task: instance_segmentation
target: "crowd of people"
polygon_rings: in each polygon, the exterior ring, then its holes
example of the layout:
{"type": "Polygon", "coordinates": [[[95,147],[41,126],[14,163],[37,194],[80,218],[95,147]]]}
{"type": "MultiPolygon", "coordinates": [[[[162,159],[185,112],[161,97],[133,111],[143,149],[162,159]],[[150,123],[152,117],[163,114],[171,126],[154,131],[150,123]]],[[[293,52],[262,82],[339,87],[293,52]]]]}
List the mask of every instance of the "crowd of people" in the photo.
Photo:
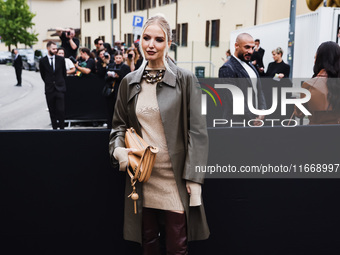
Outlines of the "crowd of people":
{"type": "Polygon", "coordinates": [[[104,80],[103,96],[105,97],[107,108],[107,128],[111,129],[112,125],[112,117],[119,87],[121,80],[129,73],[136,70],[141,66],[143,59],[140,54],[138,42],[135,42],[130,48],[126,48],[123,42],[117,41],[114,48],[108,43],[104,42],[101,38],[94,39],[95,48],[91,51],[87,48],[84,47],[79,49],[79,55],[76,59],[72,54],[74,47],[79,45],[79,41],[75,40],[73,36],[74,32],[71,30],[63,30],[60,34],[58,30],[62,43],[62,47],[67,47],[69,50],[69,54],[65,54],[65,59],[69,64],[67,67],[67,75],[72,75],[79,76],[93,74],[97,75],[104,80]],[[69,44],[64,38],[69,38],[69,44]]]}
{"type": "MultiPolygon", "coordinates": [[[[219,71],[219,77],[227,79],[241,89],[245,97],[244,108],[245,106],[245,114],[241,116],[237,116],[233,115],[233,101],[230,94],[227,95],[224,117],[228,119],[253,121],[253,125],[263,125],[264,116],[255,116],[249,109],[246,101],[247,99],[248,87],[252,88],[254,95],[253,101],[255,102],[256,109],[264,110],[272,106],[273,102],[272,92],[273,88],[278,88],[278,98],[281,99],[281,92],[280,88],[293,86],[290,76],[290,65],[284,62],[282,57],[284,53],[282,48],[278,47],[272,50],[273,62],[269,63],[266,70],[263,63],[263,57],[266,51],[261,48],[259,39],[254,40],[250,34],[243,33],[238,35],[235,44],[235,51],[232,56],[229,49],[226,53],[227,58],[219,71]],[[237,83],[235,78],[239,78],[237,83]]],[[[340,78],[340,48],[337,43],[328,41],[321,44],[318,49],[315,56],[314,74],[311,80],[306,81],[302,84],[302,88],[307,89],[311,94],[311,99],[302,105],[312,114],[308,116],[309,120],[309,124],[340,124],[340,83],[338,78],[340,78]]],[[[295,116],[299,118],[303,118],[304,114],[300,109],[295,106],[288,115],[291,119],[295,116]]],[[[288,116],[282,116],[280,109],[277,109],[271,116],[271,118],[281,120],[288,116]]],[[[307,97],[305,93],[301,93],[301,98],[307,97]]],[[[292,93],[288,93],[286,97],[292,97],[292,93]]]]}
{"type": "MultiPolygon", "coordinates": [[[[103,93],[107,100],[108,112],[108,126],[111,130],[109,147],[112,163],[124,172],[128,165],[128,156],[133,151],[125,146],[125,131],[132,127],[146,142],[159,148],[152,174],[148,182],[135,184],[141,195],[138,201],[138,217],[133,212],[133,202],[129,199],[131,193],[130,176],[127,174],[124,226],[124,239],[142,243],[143,254],[159,254],[164,242],[167,254],[188,254],[188,241],[206,239],[210,236],[201,195],[201,185],[205,176],[192,170],[193,165],[205,165],[207,160],[208,138],[206,122],[200,111],[201,90],[197,89],[199,83],[194,74],[177,66],[168,55],[172,36],[168,21],[161,15],[155,15],[148,19],[144,25],[139,43],[127,48],[120,43],[114,48],[100,38],[94,41],[95,49],[79,48],[79,42],[73,29],[58,30],[62,45],[58,48],[55,42],[51,41],[47,43],[48,54],[40,60],[40,72],[45,85],[45,93],[53,129],[64,129],[66,75],[82,76],[97,75],[105,81],[103,93]]],[[[253,121],[253,125],[260,126],[266,116],[254,114],[248,107],[247,96],[250,87],[253,93],[253,108],[266,111],[269,101],[266,97],[264,87],[277,86],[291,86],[284,83],[289,80],[290,66],[282,61],[283,51],[280,47],[272,50],[273,60],[265,71],[263,57],[265,50],[260,47],[260,40],[254,40],[250,34],[243,33],[236,36],[235,53],[227,52],[227,60],[219,70],[219,78],[225,78],[240,89],[245,96],[244,115],[233,116],[233,101],[227,93],[225,108],[225,117],[240,120],[253,121]],[[260,77],[270,78],[271,84],[263,84],[260,77]]],[[[311,99],[303,105],[313,114],[309,118],[311,124],[340,124],[340,46],[334,42],[325,42],[320,45],[316,53],[313,79],[304,82],[302,87],[310,91],[311,99]]],[[[20,55],[15,51],[14,67],[20,66],[20,55]]],[[[300,118],[304,114],[296,107],[294,114],[300,118]]],[[[21,82],[18,72],[18,87],[21,82]]]]}
{"type": "Polygon", "coordinates": [[[109,68],[109,63],[115,63],[115,56],[120,54],[123,58],[122,63],[130,67],[130,71],[133,71],[139,68],[143,60],[139,51],[138,43],[136,42],[129,48],[126,47],[124,43],[119,41],[115,43],[114,49],[110,44],[105,42],[100,38],[95,39],[94,42],[95,47],[92,51],[85,47],[79,48],[79,40],[75,37],[75,33],[74,29],[63,29],[59,28],[56,30],[61,40],[61,45],[60,49],[63,53],[64,58],[67,63],[67,75],[74,75],[79,76],[89,74],[96,74],[101,77],[105,77],[105,69],[109,68]],[[76,55],[78,51],[80,55],[76,55]]]}
{"type": "MultiPolygon", "coordinates": [[[[48,55],[40,60],[41,64],[41,75],[46,84],[45,89],[47,102],[53,128],[64,128],[64,125],[55,124],[63,122],[64,118],[64,96],[56,95],[56,92],[64,94],[66,90],[58,87],[57,82],[60,78],[56,77],[55,70],[57,66],[53,66],[53,71],[50,75],[44,68],[46,64],[45,57],[49,60],[51,66],[56,63],[50,61],[55,61],[55,55],[64,59],[65,71],[65,76],[79,76],[96,75],[104,80],[103,96],[105,97],[107,108],[107,127],[111,130],[114,109],[120,84],[123,78],[129,73],[139,69],[143,63],[143,59],[139,44],[140,38],[128,48],[123,42],[117,41],[113,47],[99,38],[94,40],[95,49],[91,50],[85,47],[79,48],[79,40],[75,36],[75,30],[71,28],[65,29],[55,29],[61,40],[61,47],[57,48],[55,43],[51,41],[47,45],[48,55]],[[52,85],[45,82],[49,74],[55,87],[53,96],[47,87],[52,85]]],[[[255,116],[247,107],[247,88],[252,88],[254,95],[253,101],[256,109],[264,110],[273,105],[272,88],[292,87],[292,82],[289,78],[290,72],[290,66],[283,61],[284,50],[280,47],[271,50],[273,60],[265,69],[263,61],[265,51],[260,45],[260,39],[255,39],[247,33],[239,34],[235,43],[235,51],[233,55],[229,49],[226,53],[226,59],[222,58],[225,63],[219,70],[219,78],[246,78],[240,83],[236,84],[242,91],[245,97],[245,115],[233,116],[233,102],[230,93],[226,97],[226,104],[223,117],[227,119],[254,120],[253,125],[262,125],[265,116],[255,116]]],[[[327,123],[340,123],[340,118],[335,118],[334,111],[339,111],[335,98],[340,94],[334,81],[321,82],[327,85],[322,93],[326,106],[322,106],[322,114],[328,115],[332,108],[333,121],[326,120],[327,123]]],[[[321,65],[318,59],[322,58],[323,67],[316,72],[314,66],[314,74],[313,79],[317,80],[337,77],[338,73],[336,70],[329,71],[327,56],[337,56],[337,52],[317,51],[315,64],[321,65]],[[328,54],[325,56],[320,56],[320,54],[328,54]]],[[[14,58],[13,63],[15,69],[17,80],[16,86],[21,86],[22,60],[18,50],[14,48],[13,53],[14,58]]],[[[310,124],[320,124],[325,123],[315,112],[310,119],[310,124]]],[[[301,86],[311,91],[314,98],[317,89],[307,81],[301,86]]],[[[278,108],[271,116],[276,119],[283,119],[278,108]]],[[[298,109],[291,109],[295,116],[302,118],[304,114],[298,109]]],[[[303,105],[308,109],[308,103],[303,105]]],[[[311,100],[309,104],[315,101],[311,100]]]]}
{"type": "MultiPolygon", "coordinates": [[[[75,31],[71,28],[67,29],[57,28],[56,31],[60,38],[61,42],[61,47],[57,47],[56,43],[52,41],[47,42],[47,56],[40,59],[40,70],[41,76],[45,84],[45,93],[49,112],[53,129],[64,129],[65,109],[66,76],[80,76],[96,75],[102,79],[104,84],[103,95],[105,98],[107,106],[107,127],[111,129],[112,125],[112,118],[115,104],[120,83],[125,76],[132,71],[136,70],[141,66],[143,59],[140,54],[138,42],[134,43],[131,48],[126,48],[123,42],[117,42],[113,49],[109,43],[105,43],[100,37],[94,40],[95,49],[91,50],[85,47],[79,48],[79,40],[75,36],[75,31]]],[[[16,86],[21,86],[21,76],[22,64],[21,57],[16,49],[13,52],[15,56],[13,64],[15,68],[18,82],[16,86]]]]}

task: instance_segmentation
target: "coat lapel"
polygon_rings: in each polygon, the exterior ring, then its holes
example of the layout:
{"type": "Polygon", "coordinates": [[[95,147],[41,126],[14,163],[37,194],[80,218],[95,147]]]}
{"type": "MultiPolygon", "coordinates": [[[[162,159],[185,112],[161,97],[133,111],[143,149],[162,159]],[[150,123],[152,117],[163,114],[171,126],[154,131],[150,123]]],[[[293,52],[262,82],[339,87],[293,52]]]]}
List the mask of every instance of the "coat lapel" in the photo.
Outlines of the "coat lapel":
{"type": "Polygon", "coordinates": [[[256,69],[253,65],[254,64],[249,63],[248,65],[252,68],[255,73],[257,77],[258,79],[259,77],[259,75],[256,69]]]}
{"type": "Polygon", "coordinates": [[[239,76],[239,78],[243,78],[247,79],[248,83],[249,83],[248,86],[252,87],[252,84],[249,76],[246,70],[245,69],[233,55],[232,58],[230,59],[232,59],[234,63],[239,76]]]}
{"type": "Polygon", "coordinates": [[[53,73],[52,67],[50,63],[50,59],[48,55],[45,57],[45,64],[49,71],[53,73]]]}
{"type": "Polygon", "coordinates": [[[58,70],[56,69],[60,67],[60,61],[65,59],[60,59],[62,58],[56,55],[55,58],[55,71],[58,70]]]}

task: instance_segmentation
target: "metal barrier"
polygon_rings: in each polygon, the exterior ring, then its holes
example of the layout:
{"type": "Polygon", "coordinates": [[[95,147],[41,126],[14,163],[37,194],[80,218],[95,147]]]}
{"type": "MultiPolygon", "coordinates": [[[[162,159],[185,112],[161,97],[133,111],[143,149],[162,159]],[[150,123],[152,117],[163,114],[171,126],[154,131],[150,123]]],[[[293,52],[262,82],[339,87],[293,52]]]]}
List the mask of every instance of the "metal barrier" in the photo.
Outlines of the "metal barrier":
{"type": "MultiPolygon", "coordinates": [[[[1,158],[0,181],[0,246],[3,254],[104,254],[141,254],[140,245],[122,240],[125,173],[110,167],[108,148],[109,130],[60,130],[58,131],[0,131],[0,138],[3,149],[1,158]]],[[[337,254],[339,250],[338,244],[340,223],[338,217],[340,213],[339,197],[340,191],[340,177],[329,179],[319,179],[316,172],[313,179],[230,179],[226,176],[218,179],[206,179],[203,189],[203,198],[211,234],[209,240],[189,243],[191,254],[199,255],[216,254],[337,254]]],[[[334,125],[287,128],[243,128],[209,129],[210,144],[209,164],[216,163],[215,158],[223,158],[233,165],[279,164],[339,163],[338,153],[340,125],[334,125]]]]}
{"type": "Polygon", "coordinates": [[[104,79],[100,78],[96,75],[91,74],[89,75],[84,75],[80,77],[72,76],[68,76],[66,79],[67,90],[65,96],[65,120],[69,125],[74,122],[86,122],[107,121],[107,108],[105,98],[102,94],[104,83],[104,79]]]}

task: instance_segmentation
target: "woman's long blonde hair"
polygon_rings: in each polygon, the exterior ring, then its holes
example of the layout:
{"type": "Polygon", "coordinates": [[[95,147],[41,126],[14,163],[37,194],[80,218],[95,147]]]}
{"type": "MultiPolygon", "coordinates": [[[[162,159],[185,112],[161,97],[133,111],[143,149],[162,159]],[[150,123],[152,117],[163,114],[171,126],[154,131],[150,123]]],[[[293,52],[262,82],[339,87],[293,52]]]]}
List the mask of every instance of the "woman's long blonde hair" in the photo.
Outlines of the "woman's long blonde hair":
{"type": "Polygon", "coordinates": [[[153,24],[158,24],[165,34],[166,46],[163,57],[163,62],[166,69],[172,73],[173,73],[170,68],[167,61],[168,51],[169,53],[169,47],[168,45],[169,41],[172,41],[172,34],[170,26],[164,15],[159,13],[149,18],[144,25],[142,30],[140,42],[139,46],[140,48],[140,52],[143,58],[143,62],[142,65],[144,69],[146,67],[147,61],[144,54],[142,47],[143,37],[144,32],[147,27],[153,24]]]}

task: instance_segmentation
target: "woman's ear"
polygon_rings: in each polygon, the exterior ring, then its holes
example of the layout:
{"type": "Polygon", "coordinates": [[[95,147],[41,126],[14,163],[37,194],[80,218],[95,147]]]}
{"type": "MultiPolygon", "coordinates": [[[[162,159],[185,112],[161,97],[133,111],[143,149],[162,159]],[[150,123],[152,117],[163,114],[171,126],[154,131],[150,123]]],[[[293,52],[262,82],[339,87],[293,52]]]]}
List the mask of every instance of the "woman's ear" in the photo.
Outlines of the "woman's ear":
{"type": "Polygon", "coordinates": [[[171,46],[172,41],[169,41],[168,44],[169,49],[171,46]]]}

